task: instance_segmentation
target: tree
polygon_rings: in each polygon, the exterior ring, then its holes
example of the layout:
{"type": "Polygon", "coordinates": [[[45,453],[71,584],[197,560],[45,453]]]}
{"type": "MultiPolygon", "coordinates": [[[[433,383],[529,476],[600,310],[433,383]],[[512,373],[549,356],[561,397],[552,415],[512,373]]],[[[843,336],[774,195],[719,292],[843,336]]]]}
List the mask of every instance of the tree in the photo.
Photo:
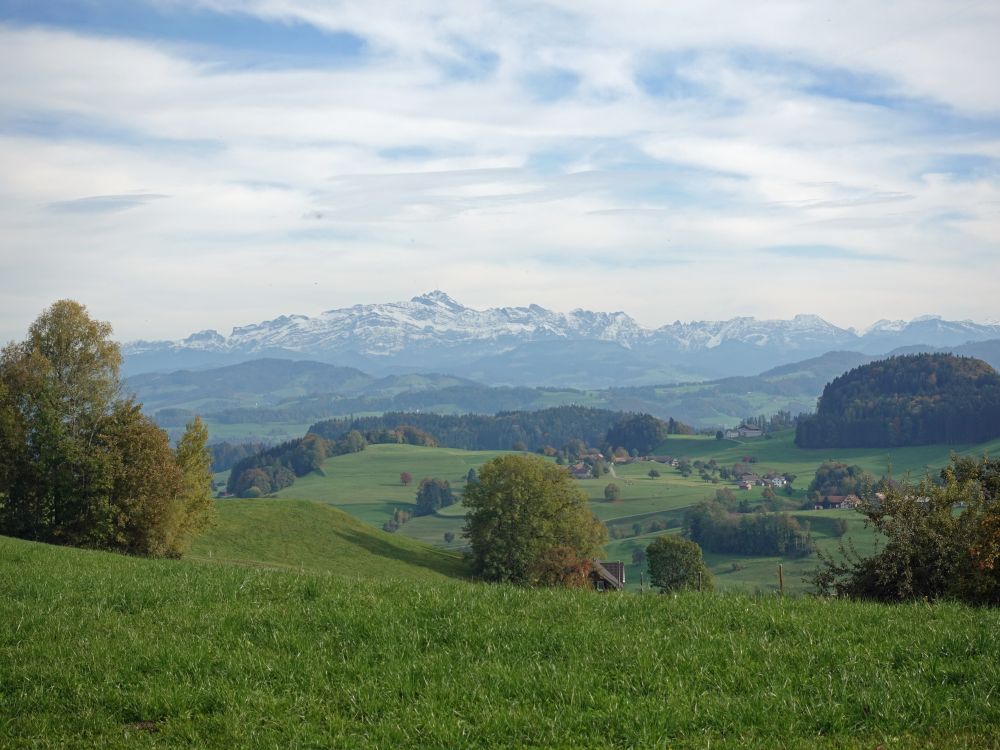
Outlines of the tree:
{"type": "Polygon", "coordinates": [[[455,501],[448,480],[425,478],[420,483],[416,496],[416,508],[414,512],[414,516],[431,515],[441,508],[452,505],[455,501]]]}
{"type": "MultiPolygon", "coordinates": [[[[592,560],[607,539],[607,528],[588,510],[586,494],[577,487],[566,471],[543,459],[528,455],[509,455],[496,458],[480,467],[478,484],[466,488],[464,502],[468,510],[465,520],[464,534],[469,540],[474,571],[488,580],[534,585],[544,582],[545,561],[552,562],[554,548],[565,547],[579,561],[592,560]]],[[[565,551],[556,556],[565,561],[569,556],[565,551]]]]}
{"type": "Polygon", "coordinates": [[[194,420],[186,428],[176,447],[175,455],[183,483],[182,494],[185,503],[180,530],[180,534],[192,537],[207,527],[214,515],[214,506],[212,500],[213,486],[211,468],[212,455],[207,446],[208,438],[208,429],[197,415],[194,420]]]}
{"type": "Polygon", "coordinates": [[[69,300],[55,302],[31,325],[26,341],[9,344],[0,354],[0,512],[0,533],[54,543],[112,549],[147,555],[181,555],[194,533],[205,525],[211,516],[209,458],[205,449],[205,428],[198,422],[190,425],[175,454],[164,432],[142,413],[136,403],[120,396],[119,367],[122,359],[117,344],[110,339],[111,325],[90,319],[84,306],[69,300]]]}
{"type": "Polygon", "coordinates": [[[545,549],[531,567],[531,578],[534,585],[543,586],[555,586],[573,588],[583,588],[589,584],[589,574],[593,568],[593,562],[588,558],[580,556],[577,551],[567,545],[560,545],[545,549]]]}
{"type": "Polygon", "coordinates": [[[646,550],[642,547],[635,547],[632,551],[632,561],[634,565],[639,565],[643,564],[646,560],[646,550]]]}
{"type": "Polygon", "coordinates": [[[666,438],[669,430],[668,424],[659,419],[648,414],[638,414],[625,417],[609,429],[606,435],[606,442],[629,449],[633,449],[644,455],[650,454],[656,446],[660,445],[666,438]]]}
{"type": "Polygon", "coordinates": [[[842,546],[839,558],[820,554],[821,566],[811,580],[821,594],[834,594],[853,598],[892,601],[953,599],[976,605],[1000,605],[1000,499],[997,495],[1000,460],[953,458],[950,466],[942,470],[939,482],[926,475],[919,483],[882,481],[877,495],[864,498],[858,509],[884,541],[878,553],[866,558],[842,546]]]}
{"type": "Polygon", "coordinates": [[[605,500],[611,502],[615,502],[622,499],[622,492],[620,487],[615,483],[610,483],[605,487],[604,494],[605,500]]]}
{"type": "Polygon", "coordinates": [[[816,492],[820,496],[836,495],[840,496],[852,494],[860,495],[866,483],[873,483],[873,478],[856,465],[849,466],[844,462],[826,461],[821,464],[808,488],[808,492],[816,492]]]}
{"type": "Polygon", "coordinates": [[[400,473],[400,481],[402,485],[407,486],[411,484],[413,480],[412,473],[405,471],[400,473]]]}
{"type": "Polygon", "coordinates": [[[467,473],[465,479],[466,485],[472,485],[478,483],[478,475],[475,468],[470,468],[467,473]]]}
{"type": "Polygon", "coordinates": [[[715,439],[719,441],[723,440],[724,438],[724,434],[722,430],[717,430],[715,434],[715,439]]]}
{"type": "Polygon", "coordinates": [[[654,468],[649,470],[648,475],[651,479],[659,478],[662,474],[656,469],[654,468]]]}
{"type": "Polygon", "coordinates": [[[704,562],[701,549],[698,544],[674,534],[667,534],[657,537],[646,549],[646,559],[648,560],[651,583],[663,592],[691,589],[705,591],[711,590],[714,586],[711,574],[704,562]]]}

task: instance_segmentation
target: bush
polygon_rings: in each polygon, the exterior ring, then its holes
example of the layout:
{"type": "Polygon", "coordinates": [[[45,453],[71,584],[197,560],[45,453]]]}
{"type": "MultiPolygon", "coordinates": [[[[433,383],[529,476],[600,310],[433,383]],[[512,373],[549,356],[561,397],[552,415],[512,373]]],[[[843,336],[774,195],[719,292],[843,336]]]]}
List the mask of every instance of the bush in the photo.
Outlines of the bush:
{"type": "Polygon", "coordinates": [[[704,562],[701,548],[695,543],[674,534],[659,536],[646,549],[646,555],[649,565],[651,583],[663,592],[668,592],[689,589],[705,591],[712,590],[714,586],[711,574],[704,562]]]}
{"type": "Polygon", "coordinates": [[[416,508],[414,512],[415,516],[431,515],[441,508],[453,505],[455,499],[447,480],[426,478],[421,481],[416,496],[416,508]]]}
{"type": "Polygon", "coordinates": [[[976,605],[1000,605],[1000,460],[953,458],[951,465],[940,472],[941,483],[928,476],[915,485],[909,482],[882,482],[878,493],[864,499],[859,509],[885,541],[880,552],[870,557],[862,557],[852,548],[841,547],[841,559],[821,555],[821,567],[813,574],[812,581],[819,593],[882,601],[953,599],[976,605]]]}

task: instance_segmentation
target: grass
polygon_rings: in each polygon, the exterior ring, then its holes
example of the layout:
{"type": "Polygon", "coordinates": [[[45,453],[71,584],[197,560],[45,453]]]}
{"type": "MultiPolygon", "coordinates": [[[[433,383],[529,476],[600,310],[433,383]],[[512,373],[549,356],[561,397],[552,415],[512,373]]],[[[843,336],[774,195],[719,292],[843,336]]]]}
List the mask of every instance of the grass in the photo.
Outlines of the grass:
{"type": "MultiPolygon", "coordinates": [[[[363,452],[330,458],[324,465],[322,474],[316,473],[297,479],[294,485],[278,493],[279,497],[318,501],[339,507],[362,521],[379,527],[391,518],[396,508],[411,510],[415,507],[415,497],[419,483],[424,478],[439,478],[448,480],[455,491],[461,491],[469,469],[479,467],[488,460],[508,453],[497,451],[472,451],[391,444],[369,445],[363,452]],[[400,480],[401,472],[410,472],[413,477],[412,485],[404,486],[400,480]]],[[[444,530],[460,531],[463,519],[456,515],[449,524],[431,539],[429,533],[411,534],[418,527],[411,527],[412,521],[403,527],[403,535],[413,535],[423,541],[443,543],[444,530]]]]}
{"type": "Polygon", "coordinates": [[[460,556],[424,545],[401,536],[383,532],[359,521],[335,508],[313,502],[275,499],[257,500],[230,499],[217,501],[217,525],[195,540],[191,553],[191,558],[206,561],[332,572],[358,579],[367,579],[371,577],[428,580],[468,575],[468,571],[460,556]]]}
{"type": "Polygon", "coordinates": [[[254,441],[262,441],[274,444],[301,437],[307,432],[313,422],[262,422],[232,423],[220,422],[210,417],[205,417],[204,421],[209,431],[211,442],[225,441],[238,443],[254,441]]]}
{"type": "Polygon", "coordinates": [[[811,480],[816,469],[823,461],[834,460],[857,465],[877,476],[883,475],[890,464],[896,477],[908,472],[921,476],[926,470],[936,471],[948,463],[951,451],[963,455],[981,456],[985,453],[993,455],[1000,454],[1000,439],[977,445],[961,445],[949,446],[940,444],[889,449],[828,449],[806,450],[794,446],[794,430],[778,433],[771,439],[760,438],[718,441],[713,438],[701,436],[672,436],[656,449],[657,454],[708,460],[714,457],[721,465],[732,465],[746,456],[757,457],[759,471],[769,470],[795,473],[798,477],[797,484],[804,486],[811,480]]]}
{"type": "MultiPolygon", "coordinates": [[[[504,452],[478,451],[398,445],[372,445],[360,453],[328,459],[322,472],[301,478],[291,487],[279,493],[280,497],[312,500],[336,506],[365,523],[381,527],[397,508],[413,510],[417,483],[424,477],[447,478],[459,494],[469,468],[476,468],[504,452]],[[413,474],[414,484],[405,488],[398,479],[403,470],[413,474]]],[[[779,497],[796,509],[804,499],[805,489],[819,464],[829,458],[845,461],[881,475],[890,459],[895,473],[934,471],[948,463],[950,451],[974,455],[1000,452],[1000,440],[976,446],[926,446],[885,451],[877,450],[808,451],[795,448],[791,430],[770,439],[722,440],[704,436],[671,436],[656,452],[686,458],[716,459],[720,465],[732,465],[747,456],[757,457],[756,472],[789,472],[797,474],[796,491],[790,498],[779,492],[779,497]]],[[[641,462],[615,467],[616,475],[576,481],[589,497],[591,510],[614,531],[617,527],[632,535],[634,522],[681,520],[684,510],[727,486],[752,502],[762,501],[762,488],[742,492],[729,483],[710,484],[694,474],[686,478],[668,466],[641,462]],[[603,492],[610,481],[620,485],[622,500],[608,503],[603,492]],[[649,478],[650,467],[661,471],[661,477],[649,478]]],[[[802,578],[816,568],[816,558],[794,559],[709,555],[707,559],[720,588],[769,592],[777,589],[777,564],[784,565],[786,592],[801,593],[809,590],[802,578]]],[[[459,503],[434,515],[411,519],[395,534],[451,550],[461,550],[465,508],[459,503]],[[446,532],[454,535],[452,543],[445,542],[446,532]]],[[[861,550],[870,550],[874,540],[857,513],[849,511],[793,511],[801,521],[818,522],[812,531],[820,550],[836,552],[837,541],[820,528],[825,513],[838,514],[850,523],[848,535],[861,550]]],[[[656,534],[643,534],[624,539],[611,539],[604,558],[626,562],[629,585],[637,588],[641,566],[630,565],[634,548],[647,545],[656,534]]]]}
{"type": "Polygon", "coordinates": [[[890,748],[993,747],[1000,745],[1000,668],[995,641],[1000,612],[946,605],[887,606],[835,601],[730,595],[643,596],[510,588],[448,581],[394,580],[210,565],[192,561],[153,561],[53,547],[0,538],[0,745],[7,747],[198,748],[453,747],[890,748]]]}

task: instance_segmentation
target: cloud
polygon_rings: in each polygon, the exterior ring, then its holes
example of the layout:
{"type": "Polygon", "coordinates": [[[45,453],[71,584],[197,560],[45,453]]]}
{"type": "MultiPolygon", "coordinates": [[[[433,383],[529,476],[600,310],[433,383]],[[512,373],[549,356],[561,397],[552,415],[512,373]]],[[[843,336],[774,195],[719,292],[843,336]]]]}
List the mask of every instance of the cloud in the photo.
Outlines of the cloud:
{"type": "Polygon", "coordinates": [[[193,330],[414,294],[438,286],[471,303],[627,309],[648,324],[748,313],[776,317],[810,309],[846,326],[921,314],[926,298],[952,317],[996,317],[989,279],[1000,273],[1000,94],[989,73],[1000,65],[1000,12],[992,6],[931,2],[905,7],[857,2],[805,4],[637,1],[613,6],[593,0],[500,4],[478,0],[388,1],[375,14],[368,3],[312,0],[114,0],[87,14],[82,3],[0,5],[0,196],[0,263],[20,292],[0,309],[13,337],[53,298],[86,295],[99,300],[124,337],[181,336],[193,330]],[[824,287],[853,290],[814,302],[818,265],[824,287]],[[896,260],[891,287],[872,268],[896,260]],[[747,295],[780,279],[781,295],[747,295]],[[176,296],[191,289],[196,303],[177,311],[176,296]]]}
{"type": "Polygon", "coordinates": [[[91,196],[65,201],[60,201],[48,204],[48,210],[57,213],[95,214],[112,213],[146,205],[152,201],[166,198],[169,196],[158,194],[131,194],[129,195],[113,195],[91,196]]]}
{"type": "Polygon", "coordinates": [[[903,262],[902,258],[885,254],[861,252],[842,247],[826,245],[779,245],[762,248],[762,251],[769,254],[796,260],[816,261],[829,260],[855,260],[877,262],[903,262]]]}

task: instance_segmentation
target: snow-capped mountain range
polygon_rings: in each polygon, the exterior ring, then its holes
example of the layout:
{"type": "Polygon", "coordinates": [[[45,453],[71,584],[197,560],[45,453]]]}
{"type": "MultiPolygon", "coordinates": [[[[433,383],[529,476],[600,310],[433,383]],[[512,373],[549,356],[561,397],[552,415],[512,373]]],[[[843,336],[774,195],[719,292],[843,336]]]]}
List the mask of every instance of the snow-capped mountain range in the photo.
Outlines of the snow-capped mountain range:
{"type": "Polygon", "coordinates": [[[747,316],[724,321],[677,322],[655,329],[645,329],[624,312],[603,313],[579,309],[563,314],[536,305],[479,310],[467,307],[438,290],[402,302],[362,305],[328,311],[314,317],[291,315],[233,329],[228,336],[207,329],[179,341],[135,341],[123,346],[128,373],[229,364],[263,356],[316,360],[357,367],[378,373],[418,370],[454,373],[493,382],[527,383],[536,360],[542,368],[575,371],[593,369],[607,372],[609,382],[617,382],[615,370],[648,374],[638,379],[649,383],[745,374],[835,350],[852,350],[875,355],[908,346],[938,347],[1000,338],[1000,325],[947,320],[925,316],[908,322],[881,320],[862,333],[838,327],[814,315],[797,315],[790,320],[759,320],[747,316]]]}

